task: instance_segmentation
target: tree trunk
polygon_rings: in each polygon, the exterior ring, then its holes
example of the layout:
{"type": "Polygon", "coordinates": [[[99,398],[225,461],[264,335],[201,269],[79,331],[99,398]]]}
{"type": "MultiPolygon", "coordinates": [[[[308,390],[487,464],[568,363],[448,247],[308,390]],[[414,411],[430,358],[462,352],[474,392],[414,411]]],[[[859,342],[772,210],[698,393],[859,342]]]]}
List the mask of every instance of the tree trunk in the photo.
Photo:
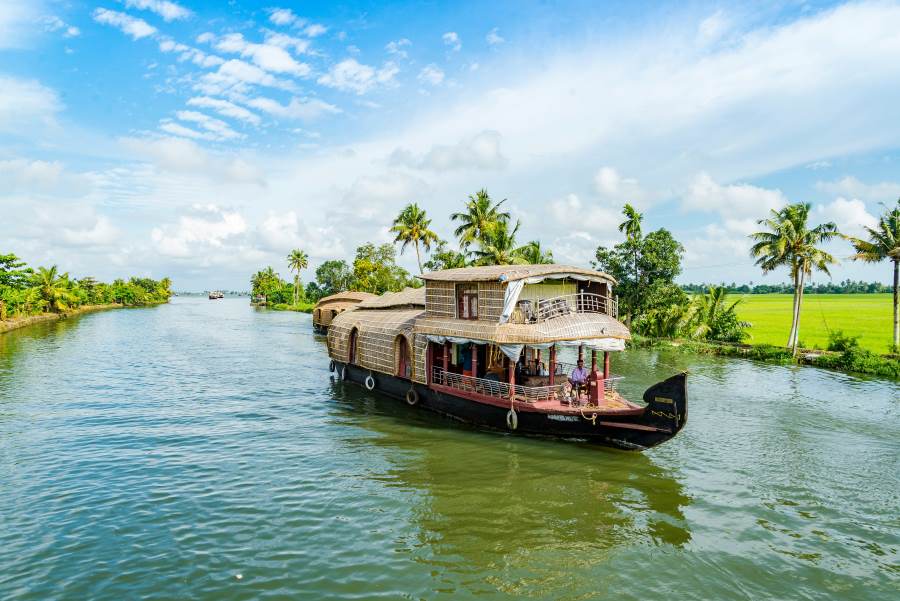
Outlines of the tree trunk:
{"type": "Polygon", "coordinates": [[[415,244],[416,253],[417,257],[417,261],[420,272],[420,275],[423,274],[423,270],[421,260],[419,246],[418,241],[416,241],[415,244]]]}
{"type": "Polygon", "coordinates": [[[893,352],[896,353],[900,350],[900,313],[898,313],[898,292],[900,288],[900,259],[894,259],[893,284],[893,352]]]}
{"type": "Polygon", "coordinates": [[[298,293],[299,281],[299,274],[298,272],[295,276],[294,287],[293,304],[296,306],[298,303],[299,291],[298,293]]]}
{"type": "Polygon", "coordinates": [[[804,280],[804,274],[802,270],[800,271],[797,299],[795,314],[795,327],[794,338],[792,348],[792,355],[796,357],[799,341],[800,320],[802,303],[804,280]]]}
{"type": "Polygon", "coordinates": [[[795,273],[793,277],[793,284],[794,290],[792,308],[792,322],[788,341],[786,346],[791,349],[794,343],[797,327],[798,288],[798,281],[799,273],[795,273]]]}

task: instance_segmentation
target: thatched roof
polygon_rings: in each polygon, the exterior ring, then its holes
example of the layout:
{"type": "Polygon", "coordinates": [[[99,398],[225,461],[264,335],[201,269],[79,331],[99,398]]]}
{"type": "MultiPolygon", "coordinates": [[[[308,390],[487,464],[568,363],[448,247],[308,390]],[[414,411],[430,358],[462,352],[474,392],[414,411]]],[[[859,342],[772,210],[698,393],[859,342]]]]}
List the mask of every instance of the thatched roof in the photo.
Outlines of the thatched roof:
{"type": "Polygon", "coordinates": [[[537,264],[535,265],[500,265],[476,267],[469,267],[443,270],[426,273],[418,277],[428,281],[473,282],[478,281],[498,281],[505,282],[534,277],[550,277],[557,275],[561,278],[571,274],[596,281],[606,281],[616,284],[615,278],[605,273],[589,269],[566,265],[556,264],[537,264]]]}
{"type": "Polygon", "coordinates": [[[563,316],[534,324],[515,324],[511,323],[499,324],[488,321],[470,320],[423,316],[416,321],[415,329],[416,333],[465,338],[490,341],[500,344],[531,344],[550,343],[558,341],[609,338],[614,338],[627,340],[631,338],[629,331],[625,325],[608,315],[595,313],[586,313],[563,316]]]}
{"type": "Polygon", "coordinates": [[[372,298],[375,298],[377,295],[368,292],[348,291],[344,291],[321,298],[316,304],[317,307],[321,305],[337,302],[356,303],[372,298]]]}
{"type": "Polygon", "coordinates": [[[371,298],[362,302],[357,305],[359,309],[382,309],[406,307],[425,307],[425,287],[418,288],[407,288],[402,291],[393,293],[389,292],[382,295],[371,298]]]}

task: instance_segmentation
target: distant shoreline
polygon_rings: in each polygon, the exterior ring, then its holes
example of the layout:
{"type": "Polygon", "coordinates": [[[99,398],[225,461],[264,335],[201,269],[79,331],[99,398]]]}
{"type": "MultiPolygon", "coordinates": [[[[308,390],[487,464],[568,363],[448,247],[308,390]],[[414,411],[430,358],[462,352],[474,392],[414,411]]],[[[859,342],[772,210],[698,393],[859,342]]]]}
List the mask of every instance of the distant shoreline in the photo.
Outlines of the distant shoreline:
{"type": "MultiPolygon", "coordinates": [[[[0,334],[33,325],[66,319],[88,313],[112,309],[124,308],[126,306],[118,302],[109,304],[95,305],[85,305],[71,310],[58,313],[46,313],[0,321],[0,334]]],[[[163,301],[159,303],[149,303],[141,305],[130,306],[128,308],[154,306],[160,304],[165,304],[163,301]]]]}

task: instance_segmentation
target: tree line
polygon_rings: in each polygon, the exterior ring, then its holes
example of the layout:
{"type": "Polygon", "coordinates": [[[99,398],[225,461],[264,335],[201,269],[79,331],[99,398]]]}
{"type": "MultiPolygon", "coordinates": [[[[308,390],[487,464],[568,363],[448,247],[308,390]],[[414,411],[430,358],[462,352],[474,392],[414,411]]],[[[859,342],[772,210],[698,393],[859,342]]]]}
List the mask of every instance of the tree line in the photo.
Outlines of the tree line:
{"type": "Polygon", "coordinates": [[[167,302],[171,294],[171,282],[167,277],[160,280],[133,277],[128,280],[117,279],[110,283],[101,282],[90,276],[74,278],[66,272],[60,272],[57,266],[31,268],[14,254],[0,254],[0,320],[4,320],[41,314],[46,312],[57,313],[68,311],[87,305],[121,304],[125,306],[137,306],[167,302]]]}
{"type": "MultiPolygon", "coordinates": [[[[900,319],[898,293],[900,286],[900,199],[896,207],[886,210],[875,227],[866,228],[866,239],[842,235],[833,222],[809,225],[811,204],[798,202],[770,212],[769,216],[757,222],[763,229],[750,235],[752,258],[764,274],[786,268],[791,279],[790,286],[759,285],[754,287],[678,285],[674,279],[681,273],[684,248],[665,227],[644,234],[643,215],[628,203],[623,208],[624,221],[618,225],[624,239],[611,247],[598,246],[592,266],[613,276],[618,282],[620,314],[636,333],[657,337],[682,337],[731,342],[745,341],[750,324],[738,320],[736,308],[740,301],[728,301],[728,293],[777,292],[788,291],[794,295],[792,322],[787,345],[796,354],[799,337],[800,310],[804,294],[834,292],[835,284],[806,284],[815,270],[830,276],[829,268],[838,261],[821,246],[838,238],[848,241],[854,249],[853,259],[868,262],[890,261],[893,265],[894,351],[900,344],[900,319]]],[[[431,228],[431,219],[415,202],[404,206],[390,228],[402,253],[413,247],[419,272],[473,266],[553,263],[553,253],[536,239],[520,245],[517,238],[520,226],[503,207],[506,199],[495,202],[485,189],[467,197],[463,210],[449,215],[454,226],[455,244],[440,238],[431,228]]],[[[255,274],[251,279],[254,296],[263,296],[284,303],[314,303],[321,297],[351,289],[379,294],[422,284],[396,263],[397,255],[394,245],[368,243],[358,248],[352,265],[340,259],[326,261],[316,269],[315,280],[301,288],[298,272],[307,265],[305,252],[295,249],[288,258],[289,267],[294,273],[293,285],[285,281],[270,267],[255,274]],[[303,255],[302,265],[291,259],[298,253],[303,255]]],[[[847,281],[836,288],[844,292],[861,292],[863,285],[847,281]]]]}
{"type": "MultiPolygon", "coordinates": [[[[888,293],[892,291],[892,286],[877,282],[854,281],[847,279],[840,282],[828,282],[813,284],[806,284],[804,288],[804,294],[875,294],[888,293]]],[[[733,281],[729,284],[722,282],[718,284],[696,283],[682,284],[681,288],[688,293],[696,293],[705,292],[711,286],[717,286],[723,288],[728,294],[789,294],[793,292],[793,285],[785,283],[763,284],[754,284],[752,283],[739,285],[733,281]]]]}

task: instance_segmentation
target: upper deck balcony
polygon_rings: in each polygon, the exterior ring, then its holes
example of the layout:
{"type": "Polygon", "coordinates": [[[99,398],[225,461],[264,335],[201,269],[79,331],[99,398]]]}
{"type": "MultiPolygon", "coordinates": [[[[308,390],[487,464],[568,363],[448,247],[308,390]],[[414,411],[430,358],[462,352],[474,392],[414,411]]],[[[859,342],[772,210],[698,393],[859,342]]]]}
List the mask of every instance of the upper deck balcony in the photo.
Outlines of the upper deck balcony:
{"type": "Polygon", "coordinates": [[[544,299],[532,300],[520,300],[510,318],[510,323],[521,324],[541,323],[559,317],[575,314],[603,314],[618,319],[618,301],[612,297],[586,292],[578,292],[544,299]]]}

